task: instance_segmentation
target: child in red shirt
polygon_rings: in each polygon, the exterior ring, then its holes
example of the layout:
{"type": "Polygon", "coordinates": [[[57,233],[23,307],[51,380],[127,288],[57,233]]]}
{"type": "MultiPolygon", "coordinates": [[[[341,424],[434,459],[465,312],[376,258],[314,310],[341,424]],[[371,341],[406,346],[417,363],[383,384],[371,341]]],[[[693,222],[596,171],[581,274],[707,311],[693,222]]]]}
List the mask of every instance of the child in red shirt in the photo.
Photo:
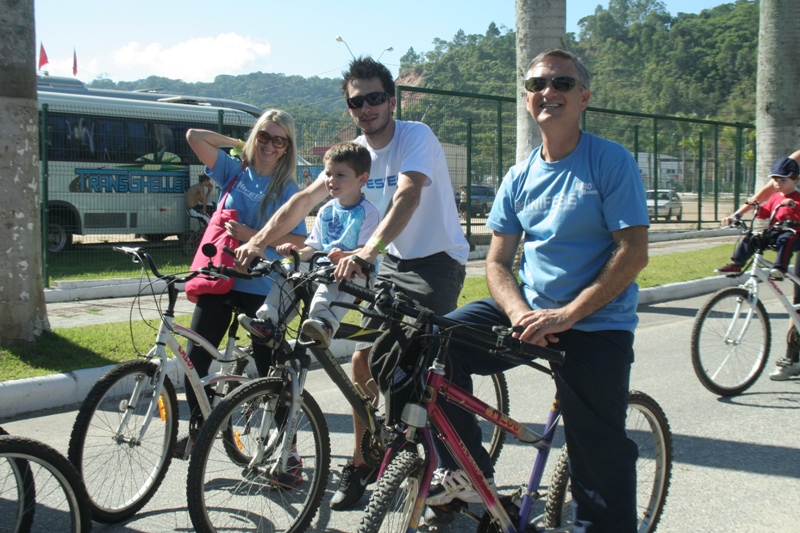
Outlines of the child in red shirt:
{"type": "MultiPolygon", "coordinates": [[[[792,252],[800,248],[800,239],[794,231],[781,231],[775,228],[778,223],[789,220],[800,221],[800,193],[795,188],[800,172],[800,168],[795,160],[787,157],[782,157],[773,164],[770,173],[776,192],[762,205],[758,206],[756,218],[771,219],[771,226],[762,234],[777,246],[777,257],[774,268],[770,272],[770,277],[776,280],[784,279],[792,252]]],[[[728,274],[740,273],[742,268],[754,253],[754,248],[746,238],[737,247],[732,257],[732,262],[715,270],[719,273],[728,274]]],[[[722,219],[722,226],[729,226],[733,220],[738,219],[752,208],[750,204],[745,204],[730,216],[722,219]]]]}

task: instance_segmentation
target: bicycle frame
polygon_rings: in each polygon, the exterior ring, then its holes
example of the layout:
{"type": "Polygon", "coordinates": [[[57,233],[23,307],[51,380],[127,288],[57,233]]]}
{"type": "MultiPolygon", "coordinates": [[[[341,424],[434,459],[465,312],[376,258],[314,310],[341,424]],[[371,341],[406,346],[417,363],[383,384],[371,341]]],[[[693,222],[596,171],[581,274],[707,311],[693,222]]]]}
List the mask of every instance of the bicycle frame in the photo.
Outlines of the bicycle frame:
{"type": "MultiPolygon", "coordinates": [[[[168,308],[163,314],[154,345],[145,357],[148,360],[157,360],[159,366],[155,391],[162,391],[166,374],[165,370],[168,357],[164,346],[168,346],[182,368],[189,381],[204,419],[208,417],[213,408],[212,404],[204,390],[205,386],[223,384],[230,381],[243,382],[251,381],[249,377],[227,373],[224,367],[225,363],[232,363],[249,356],[235,344],[236,321],[231,326],[225,352],[221,353],[204,338],[190,329],[174,323],[174,309],[177,299],[178,291],[174,284],[167,284],[168,308]],[[181,336],[202,347],[224,366],[217,373],[200,378],[186,352],[177,340],[175,335],[181,336]]],[[[116,433],[118,439],[122,441],[121,435],[140,400],[144,386],[144,380],[140,380],[136,384],[128,402],[128,408],[121,420],[116,433]]],[[[158,402],[160,397],[158,393],[150,400],[151,405],[142,424],[137,442],[141,442],[148,429],[153,417],[159,409],[158,402]]]]}
{"type": "MultiPolygon", "coordinates": [[[[768,272],[775,264],[765,259],[762,252],[759,251],[754,255],[752,267],[749,274],[749,278],[743,283],[740,286],[746,289],[753,297],[755,302],[759,299],[760,287],[760,283],[765,283],[772,289],[787,312],[795,328],[800,332],[800,317],[797,312],[800,304],[796,305],[791,302],[787,296],[781,289],[778,283],[769,277],[768,272]]],[[[740,331],[738,338],[733,342],[740,341],[743,334],[748,328],[756,306],[751,306],[744,325],[740,331]]],[[[789,280],[796,286],[800,287],[800,279],[791,272],[785,272],[785,278],[789,280]]],[[[734,327],[733,321],[726,335],[727,340],[734,327]]]]}
{"type": "MultiPolygon", "coordinates": [[[[444,378],[444,365],[436,361],[429,370],[421,406],[425,413],[423,424],[409,424],[406,440],[413,441],[416,429],[421,429],[426,456],[432,457],[434,438],[428,421],[438,430],[440,439],[472,481],[488,512],[499,521],[502,531],[509,533],[524,531],[527,526],[534,496],[540,486],[560,415],[560,405],[556,394],[546,424],[544,434],[539,434],[523,424],[500,412],[444,378]],[[522,498],[519,523],[515,526],[500,502],[498,496],[489,484],[457,432],[448,419],[436,400],[439,395],[469,412],[484,419],[524,443],[532,445],[537,451],[533,469],[522,498]]],[[[408,531],[416,531],[425,506],[425,502],[436,465],[436,461],[427,461],[408,531]]],[[[385,457],[381,469],[381,476],[398,449],[392,447],[385,457]]],[[[404,421],[408,418],[404,409],[404,421]]],[[[415,408],[407,407],[409,413],[415,408]]]]}

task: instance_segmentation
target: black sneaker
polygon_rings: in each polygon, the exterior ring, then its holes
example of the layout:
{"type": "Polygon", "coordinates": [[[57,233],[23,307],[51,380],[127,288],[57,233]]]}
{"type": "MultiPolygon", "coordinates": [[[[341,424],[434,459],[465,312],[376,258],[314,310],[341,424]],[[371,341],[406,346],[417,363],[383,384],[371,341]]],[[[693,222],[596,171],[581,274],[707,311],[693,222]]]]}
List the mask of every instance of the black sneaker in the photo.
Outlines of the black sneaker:
{"type": "Polygon", "coordinates": [[[240,324],[253,338],[262,339],[267,339],[271,337],[274,331],[274,325],[270,319],[262,320],[255,318],[251,318],[244,314],[240,314],[237,318],[240,324]]]}
{"type": "Polygon", "coordinates": [[[330,505],[331,509],[338,511],[352,509],[361,498],[366,490],[367,485],[374,483],[377,479],[378,469],[369,467],[368,465],[355,466],[351,460],[343,468],[342,475],[339,486],[332,499],[330,505]]]}

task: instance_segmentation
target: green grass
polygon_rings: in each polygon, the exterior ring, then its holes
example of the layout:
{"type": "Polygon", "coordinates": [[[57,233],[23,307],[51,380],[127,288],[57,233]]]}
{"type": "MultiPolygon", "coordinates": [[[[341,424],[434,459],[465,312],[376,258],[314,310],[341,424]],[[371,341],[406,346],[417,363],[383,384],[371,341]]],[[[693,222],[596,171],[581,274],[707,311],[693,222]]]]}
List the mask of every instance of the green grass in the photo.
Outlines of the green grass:
{"type": "MultiPolygon", "coordinates": [[[[156,320],[146,322],[139,320],[133,322],[132,333],[130,322],[113,323],[71,328],[60,328],[45,334],[34,344],[0,349],[0,380],[18,379],[113,364],[133,358],[137,352],[144,353],[151,347],[155,336],[156,320]]],[[[637,278],[640,288],[650,287],[712,276],[714,269],[728,262],[733,246],[726,244],[704,250],[656,256],[651,257],[648,265],[637,278]]],[[[466,279],[458,306],[489,296],[483,276],[466,279]]],[[[344,320],[355,323],[360,315],[355,311],[351,311],[344,320]]],[[[182,325],[188,325],[190,316],[181,316],[175,320],[182,325]]],[[[138,275],[138,271],[131,275],[138,275]]]]}

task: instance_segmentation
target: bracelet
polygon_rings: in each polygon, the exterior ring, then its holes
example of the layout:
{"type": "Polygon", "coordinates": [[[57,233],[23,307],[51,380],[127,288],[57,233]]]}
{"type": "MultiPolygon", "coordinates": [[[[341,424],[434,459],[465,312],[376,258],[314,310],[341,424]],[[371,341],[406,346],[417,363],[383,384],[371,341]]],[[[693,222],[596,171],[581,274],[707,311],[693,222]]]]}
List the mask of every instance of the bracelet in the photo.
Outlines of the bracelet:
{"type": "Polygon", "coordinates": [[[740,220],[742,217],[740,213],[736,212],[731,215],[734,219],[740,220]]]}
{"type": "Polygon", "coordinates": [[[245,144],[242,140],[239,140],[236,146],[231,149],[230,155],[235,157],[241,155],[244,148],[245,144]]]}
{"type": "Polygon", "coordinates": [[[381,238],[377,237],[374,237],[370,242],[370,243],[379,253],[380,254],[384,254],[387,252],[387,248],[385,243],[383,242],[381,238]]]}

